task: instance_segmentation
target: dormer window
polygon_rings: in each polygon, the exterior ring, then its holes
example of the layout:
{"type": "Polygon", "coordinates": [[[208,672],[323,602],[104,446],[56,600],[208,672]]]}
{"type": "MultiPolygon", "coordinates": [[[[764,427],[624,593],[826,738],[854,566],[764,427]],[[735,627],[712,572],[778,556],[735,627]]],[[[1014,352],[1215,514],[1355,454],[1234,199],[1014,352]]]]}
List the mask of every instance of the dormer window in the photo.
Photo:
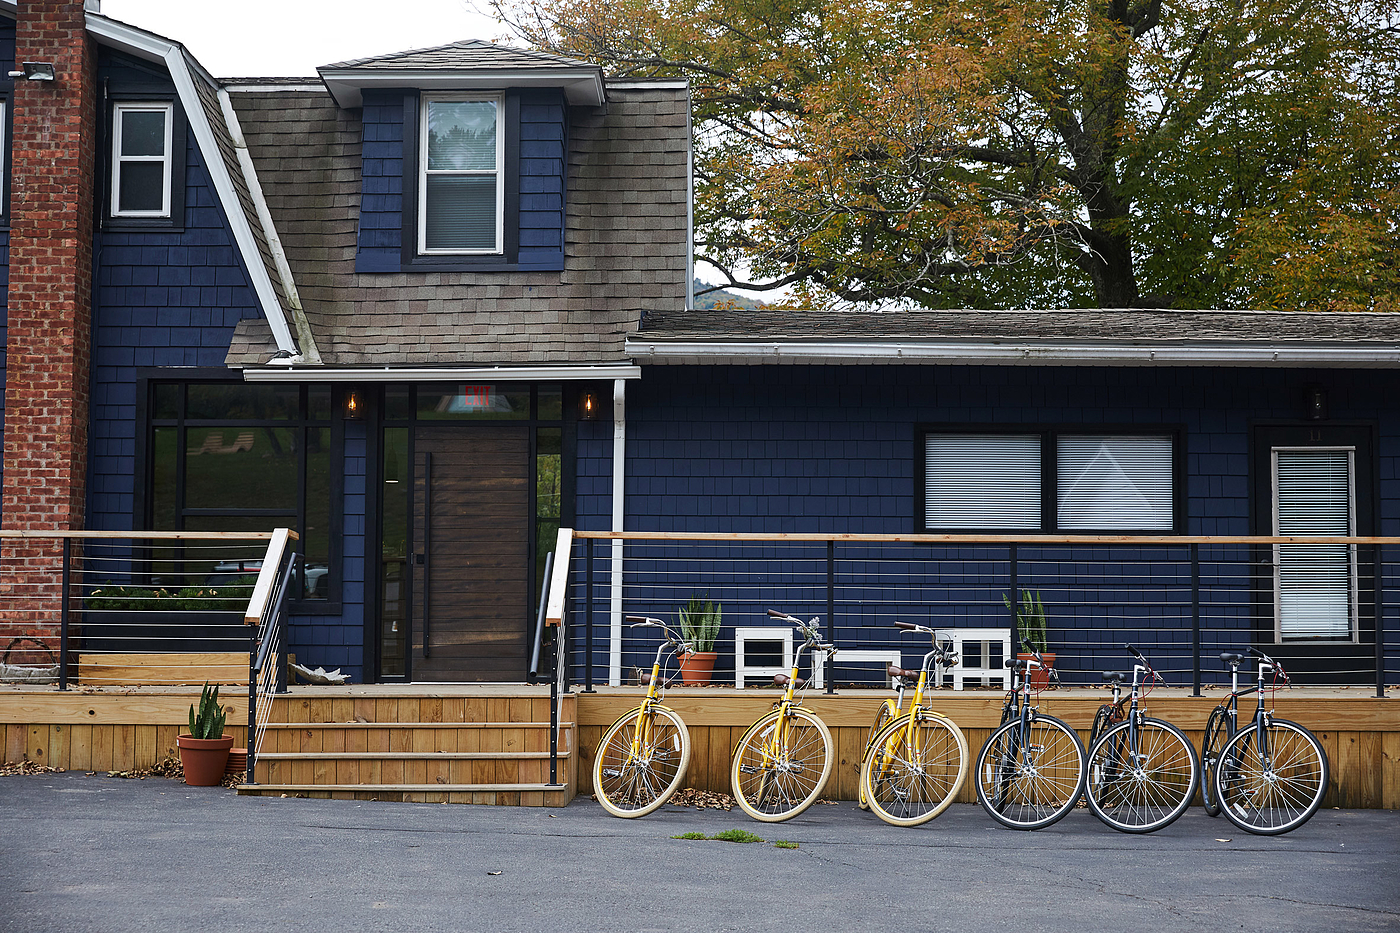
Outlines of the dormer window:
{"type": "Polygon", "coordinates": [[[111,216],[127,218],[166,218],[171,216],[171,199],[173,119],[173,105],[169,103],[117,103],[113,109],[113,128],[111,216]]]}
{"type": "Polygon", "coordinates": [[[418,197],[418,238],[420,254],[452,255],[495,254],[502,252],[504,201],[502,178],[504,133],[500,131],[503,98],[499,95],[452,95],[425,96],[422,102],[418,197]]]}

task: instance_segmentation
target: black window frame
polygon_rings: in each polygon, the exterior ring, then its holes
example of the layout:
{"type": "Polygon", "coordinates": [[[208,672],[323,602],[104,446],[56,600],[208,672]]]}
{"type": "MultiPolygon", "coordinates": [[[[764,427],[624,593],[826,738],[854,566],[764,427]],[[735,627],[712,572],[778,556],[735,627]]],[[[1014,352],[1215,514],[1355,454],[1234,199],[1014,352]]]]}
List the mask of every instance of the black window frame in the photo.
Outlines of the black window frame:
{"type": "MultiPolygon", "coordinates": [[[[302,432],[298,461],[298,489],[295,530],[302,531],[306,521],[307,451],[306,430],[329,428],[330,446],[327,452],[329,481],[327,566],[337,571],[330,574],[326,597],[322,599],[292,598],[291,611],[303,615],[340,615],[343,610],[343,516],[344,476],[344,426],[338,394],[332,390],[331,407],[327,421],[312,419],[308,409],[308,383],[300,383],[299,388],[299,415],[297,419],[277,422],[275,426],[293,427],[302,432]]],[[[136,422],[141,435],[136,446],[133,511],[133,529],[153,530],[154,475],[152,454],[156,427],[175,427],[179,430],[177,452],[184,451],[184,429],[191,420],[198,426],[211,423],[205,419],[186,418],[186,393],[181,390],[179,414],[175,419],[154,417],[154,395],[157,385],[216,385],[247,386],[241,379],[230,378],[227,370],[188,368],[177,373],[158,369],[139,371],[137,377],[137,401],[136,422]]],[[[183,475],[177,480],[181,488],[177,517],[182,528],[188,510],[183,507],[183,475]]],[[[306,542],[303,534],[297,541],[296,553],[304,555],[306,542]]],[[[177,455],[177,468],[183,464],[183,452],[177,455]]],[[[220,513],[236,513],[238,509],[219,509],[220,513]]],[[[265,510],[247,509],[250,516],[265,510]]]]}
{"type": "Polygon", "coordinates": [[[3,107],[3,119],[0,119],[0,132],[4,135],[0,142],[3,146],[3,158],[0,162],[0,169],[3,173],[3,177],[0,181],[0,230],[8,230],[11,222],[11,197],[13,173],[13,79],[0,79],[0,107],[3,107]]]}
{"type": "Polygon", "coordinates": [[[1188,517],[1188,486],[1185,424],[1080,424],[926,423],[915,426],[914,474],[915,528],[924,533],[979,533],[1003,534],[1009,537],[1060,534],[1166,535],[1185,534],[1188,517]],[[1170,437],[1172,444],[1172,527],[1168,529],[1062,529],[1058,519],[1058,438],[1065,435],[1084,436],[1151,436],[1170,437]],[[927,524],[925,493],[927,485],[927,436],[940,434],[1035,436],[1040,439],[1041,494],[1039,527],[1034,529],[994,528],[984,526],[932,527],[927,524]]]}
{"type": "Polygon", "coordinates": [[[500,252],[489,254],[419,254],[418,215],[420,165],[424,155],[420,150],[420,126],[423,98],[436,96],[431,92],[405,91],[403,101],[404,128],[403,137],[401,263],[404,270],[482,272],[518,270],[519,264],[519,242],[520,94],[517,89],[501,89],[500,94],[503,102],[497,129],[502,136],[503,164],[500,168],[499,179],[504,188],[502,202],[502,239],[500,252]]]}

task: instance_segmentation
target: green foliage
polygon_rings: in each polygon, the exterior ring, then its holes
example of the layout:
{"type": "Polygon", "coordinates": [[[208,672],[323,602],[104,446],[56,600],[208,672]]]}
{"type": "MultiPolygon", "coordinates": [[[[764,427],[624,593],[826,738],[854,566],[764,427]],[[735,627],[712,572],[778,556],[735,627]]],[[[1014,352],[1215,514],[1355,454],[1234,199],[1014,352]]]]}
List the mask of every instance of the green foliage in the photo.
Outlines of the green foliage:
{"type": "Polygon", "coordinates": [[[786,849],[795,849],[799,848],[799,844],[797,842],[784,840],[778,840],[774,842],[775,847],[786,849]]]}
{"type": "Polygon", "coordinates": [[[201,693],[198,709],[192,704],[189,711],[189,734],[196,739],[204,739],[219,738],[223,736],[226,714],[218,702],[218,684],[211,689],[206,681],[201,693]]]}
{"type": "Polygon", "coordinates": [[[1042,653],[1048,650],[1048,630],[1045,609],[1038,590],[1033,594],[1027,590],[1022,590],[1019,608],[1014,604],[1008,594],[1003,594],[1003,600],[1007,608],[1015,614],[1018,632],[1022,638],[1029,642],[1034,650],[1042,653]]]}
{"type": "Polygon", "coordinates": [[[708,838],[704,833],[698,832],[688,832],[672,836],[673,839],[696,840],[704,840],[708,838]]]}
{"type": "Polygon", "coordinates": [[[86,608],[93,610],[120,611],[243,612],[247,606],[258,576],[251,574],[238,577],[228,583],[217,586],[184,587],[173,591],[167,588],[145,588],[126,586],[109,586],[94,590],[85,601],[86,608]]]}
{"type": "Polygon", "coordinates": [[[716,833],[709,837],[711,840],[739,843],[761,843],[765,841],[762,838],[746,830],[740,829],[731,829],[716,833]]]}
{"type": "Polygon", "coordinates": [[[683,639],[697,652],[707,652],[712,651],[721,626],[722,606],[709,600],[708,593],[705,597],[693,596],[677,613],[683,639]]]}
{"type": "Polygon", "coordinates": [[[1128,0],[1112,3],[1065,3],[1060,0],[872,0],[854,5],[798,0],[491,0],[498,14],[526,41],[548,51],[590,60],[623,77],[688,77],[694,107],[696,257],[720,271],[729,286],[793,289],[790,306],[1054,307],[1058,306],[1395,310],[1400,301],[1400,106],[1400,0],[1128,0]]]}

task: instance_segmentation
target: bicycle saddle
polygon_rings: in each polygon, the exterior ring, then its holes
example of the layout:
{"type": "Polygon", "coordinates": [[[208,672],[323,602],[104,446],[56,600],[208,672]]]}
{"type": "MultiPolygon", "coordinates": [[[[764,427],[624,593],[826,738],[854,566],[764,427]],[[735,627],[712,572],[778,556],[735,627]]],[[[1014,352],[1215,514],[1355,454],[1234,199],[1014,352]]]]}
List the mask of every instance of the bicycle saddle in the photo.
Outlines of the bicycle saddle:
{"type": "Polygon", "coordinates": [[[1226,664],[1238,664],[1243,660],[1244,656],[1240,653],[1222,652],[1219,656],[1220,660],[1226,664]]]}
{"type": "Polygon", "coordinates": [[[641,686],[649,686],[652,681],[652,676],[651,672],[638,670],[638,677],[641,686]]]}
{"type": "Polygon", "coordinates": [[[905,669],[892,664],[887,667],[887,672],[891,677],[910,678],[916,679],[919,675],[921,671],[905,669]]]}
{"type": "MultiPolygon", "coordinates": [[[[773,683],[779,687],[786,687],[791,679],[788,674],[781,673],[773,675],[773,683]]],[[[795,685],[799,689],[806,686],[807,681],[803,679],[799,679],[795,685]]]]}
{"type": "Polygon", "coordinates": [[[1102,677],[1105,683],[1114,683],[1121,684],[1128,679],[1124,673],[1117,671],[1107,671],[1102,673],[1102,677]]]}

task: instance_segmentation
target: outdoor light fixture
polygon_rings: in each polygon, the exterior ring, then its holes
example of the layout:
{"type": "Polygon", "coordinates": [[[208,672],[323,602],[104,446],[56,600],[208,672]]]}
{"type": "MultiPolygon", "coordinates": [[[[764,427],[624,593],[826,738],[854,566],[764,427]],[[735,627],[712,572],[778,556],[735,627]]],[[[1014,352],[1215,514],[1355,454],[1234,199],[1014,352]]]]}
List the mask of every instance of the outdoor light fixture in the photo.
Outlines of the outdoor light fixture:
{"type": "Polygon", "coordinates": [[[54,81],[56,76],[54,65],[50,63],[38,62],[22,62],[22,70],[9,71],[8,76],[12,78],[22,77],[34,81],[54,81]]]}
{"type": "Polygon", "coordinates": [[[360,392],[356,389],[350,389],[346,391],[344,406],[344,416],[346,420],[361,420],[364,415],[363,409],[364,403],[360,392]]]}
{"type": "Polygon", "coordinates": [[[600,400],[596,390],[588,388],[579,393],[579,420],[590,421],[597,420],[599,416],[600,400]]]}
{"type": "Polygon", "coordinates": [[[1305,401],[1306,416],[1310,420],[1323,420],[1327,418],[1327,392],[1325,388],[1314,385],[1306,388],[1305,401]]]}

